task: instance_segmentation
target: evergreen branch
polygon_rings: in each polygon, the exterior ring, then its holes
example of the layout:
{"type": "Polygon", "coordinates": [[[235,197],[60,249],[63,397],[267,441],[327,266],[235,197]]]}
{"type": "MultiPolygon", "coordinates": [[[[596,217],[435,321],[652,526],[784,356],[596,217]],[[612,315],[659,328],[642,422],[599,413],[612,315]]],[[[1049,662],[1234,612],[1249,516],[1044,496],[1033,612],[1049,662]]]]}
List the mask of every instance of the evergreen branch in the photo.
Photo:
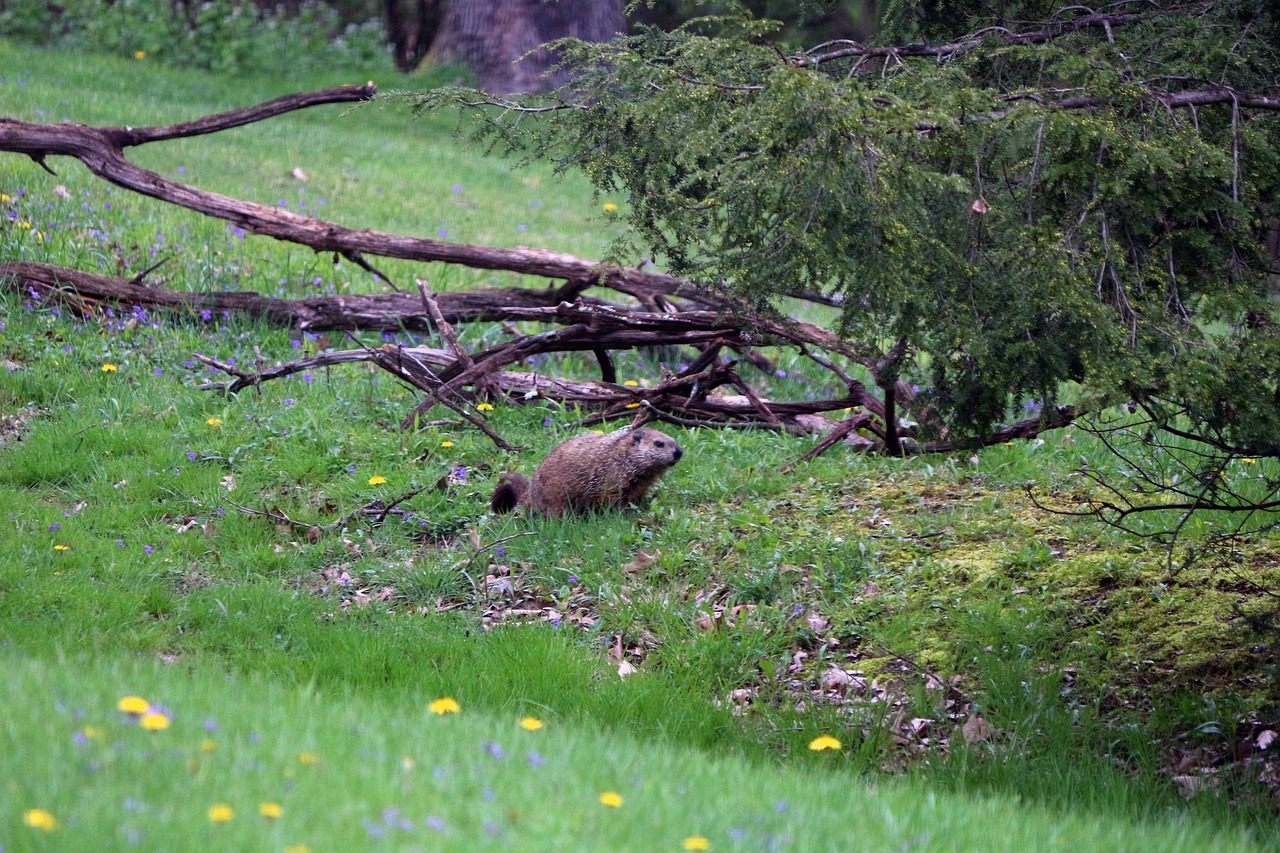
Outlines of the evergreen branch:
{"type": "MultiPolygon", "coordinates": [[[[945,61],[982,46],[995,36],[1004,44],[1010,46],[1044,44],[1064,35],[1092,28],[1101,28],[1106,32],[1109,41],[1112,28],[1147,19],[1157,14],[1169,13],[1169,9],[1159,8],[1153,11],[1102,13],[1091,13],[1036,30],[1025,32],[1014,32],[1002,27],[988,27],[977,31],[957,41],[940,45],[921,44],[888,46],[870,46],[851,41],[832,41],[817,46],[804,53],[790,57],[789,61],[800,67],[816,67],[832,61],[851,57],[897,59],[927,57],[945,61]],[[846,46],[820,53],[815,52],[838,43],[846,46]]],[[[1192,15],[1202,14],[1211,7],[1208,3],[1186,12],[1192,15]]]]}
{"type": "MultiPolygon", "coordinates": [[[[1238,91],[1230,87],[1218,86],[1205,89],[1167,93],[1150,89],[1138,91],[1133,95],[1140,101],[1158,103],[1168,109],[1191,108],[1221,104],[1231,104],[1235,109],[1248,108],[1270,112],[1280,112],[1280,96],[1238,91]]],[[[1010,108],[995,110],[984,114],[964,117],[962,121],[968,123],[980,123],[997,121],[1006,117],[1028,104],[1054,109],[1068,110],[1087,109],[1112,105],[1117,100],[1108,96],[1080,96],[1065,98],[1046,97],[1044,92],[1025,92],[1001,96],[1000,100],[1010,104],[1010,108]]],[[[931,133],[943,129],[943,124],[922,122],[915,125],[915,131],[922,133],[931,133]]]]}
{"type": "MultiPolygon", "coordinates": [[[[1280,97],[1240,91],[1224,86],[1218,86],[1205,89],[1165,93],[1150,89],[1138,92],[1137,96],[1140,100],[1157,102],[1170,109],[1204,106],[1226,103],[1244,107],[1268,111],[1280,111],[1280,97]]],[[[1058,99],[1046,98],[1040,93],[1030,92],[1003,96],[1002,100],[1009,103],[1026,100],[1038,105],[1060,109],[1078,109],[1109,105],[1113,100],[1105,96],[1082,96],[1058,99]]],[[[999,118],[1009,113],[1005,110],[987,114],[987,118],[999,118]]]]}

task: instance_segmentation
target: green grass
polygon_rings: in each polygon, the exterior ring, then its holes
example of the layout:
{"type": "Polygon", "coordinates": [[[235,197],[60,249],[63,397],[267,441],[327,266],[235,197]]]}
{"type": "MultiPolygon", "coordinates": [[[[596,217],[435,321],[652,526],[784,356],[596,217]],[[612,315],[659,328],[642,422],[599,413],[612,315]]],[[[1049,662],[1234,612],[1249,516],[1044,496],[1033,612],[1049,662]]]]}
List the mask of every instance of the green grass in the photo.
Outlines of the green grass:
{"type": "MultiPolygon", "coordinates": [[[[1280,581],[1275,541],[1248,542],[1233,567],[1168,573],[1158,547],[1034,507],[1021,486],[1068,510],[1085,488],[1073,471],[1116,464],[1078,428],[976,453],[890,461],[838,449],[780,475],[814,440],[762,432],[673,430],[687,454],[642,511],[551,521],[489,514],[486,498],[503,470],[525,468],[574,430],[579,413],[540,403],[497,405],[489,422],[524,453],[501,455],[482,434],[453,422],[404,433],[397,426],[416,401],[407,390],[359,366],[278,381],[229,399],[198,387],[214,377],[191,354],[271,364],[348,342],[296,334],[242,318],[137,314],[128,305],[83,316],[9,292],[0,303],[0,685],[17,703],[3,724],[0,844],[6,850],[116,846],[175,847],[197,837],[224,846],[307,844],[314,850],[373,846],[362,821],[399,807],[419,834],[388,834],[384,847],[561,849],[587,837],[604,849],[673,849],[698,832],[720,849],[1000,849],[1150,849],[1275,847],[1276,825],[1261,763],[1209,767],[1277,719],[1274,664],[1240,615],[1265,609],[1280,581]],[[172,709],[174,728],[151,736],[125,725],[112,708],[129,691],[172,709]],[[1170,749],[1200,754],[1211,792],[1184,802],[1172,780],[1170,749]],[[429,485],[380,526],[360,517],[313,539],[306,529],[429,485]],[[48,837],[20,825],[25,808],[50,808],[63,826],[48,837]],[[819,678],[833,666],[867,682],[843,695],[822,692],[819,678]],[[227,734],[212,755],[200,756],[201,721],[212,715],[227,734]],[[443,720],[425,715],[426,701],[455,695],[465,714],[443,720]],[[544,736],[546,767],[529,767],[515,744],[544,736]],[[966,745],[959,729],[977,715],[993,726],[991,736],[966,745]],[[844,741],[839,753],[811,754],[808,742],[829,730],[844,741]],[[222,800],[235,805],[237,820],[213,827],[204,810],[222,800]],[[255,815],[264,798],[286,806],[275,824],[255,815]],[[526,712],[549,722],[532,736],[513,725],[526,712]],[[595,801],[610,786],[627,799],[616,812],[595,801]],[[441,815],[451,830],[437,838],[420,821],[441,815]],[[92,724],[104,737],[78,745],[72,735],[92,724]],[[482,741],[501,743],[508,759],[485,758],[482,741]],[[323,756],[317,768],[295,766],[303,749],[323,756]],[[297,527],[245,511],[284,512],[297,527]],[[447,788],[429,769],[457,768],[447,788]],[[619,656],[639,671],[620,679],[619,656]]],[[[613,235],[584,183],[481,158],[455,139],[450,118],[418,119],[378,108],[312,110],[233,132],[131,151],[147,168],[241,197],[308,210],[346,225],[599,257],[613,235]]],[[[168,255],[155,280],[175,289],[250,289],[287,296],[378,289],[366,273],[104,185],[75,163],[54,160],[52,177],[24,158],[3,156],[0,171],[0,255],[127,274],[168,255]]],[[[349,68],[315,79],[221,78],[96,57],[0,46],[0,113],[30,120],[159,125],[363,76],[349,68]]],[[[751,377],[766,396],[831,395],[826,376],[791,352],[772,352],[785,374],[751,377]]],[[[511,275],[388,263],[393,280],[428,277],[436,288],[519,283],[511,275]]],[[[658,379],[654,356],[618,354],[621,378],[658,379]]],[[[502,330],[480,324],[460,329],[465,344],[499,340],[502,330]]],[[[1231,472],[1240,484],[1276,473],[1266,461],[1231,472]]],[[[546,372],[590,371],[579,357],[538,364],[546,372]]]]}
{"type": "MultiPolygon", "coordinates": [[[[564,718],[534,701],[513,702],[498,713],[473,713],[467,700],[471,680],[463,667],[443,673],[462,709],[458,714],[431,714],[432,688],[377,697],[338,688],[282,686],[268,678],[118,659],[105,665],[71,656],[34,661],[5,649],[6,714],[1,724],[7,765],[27,769],[7,776],[0,829],[7,850],[187,849],[196,843],[218,849],[312,850],[570,850],[681,850],[692,837],[704,838],[711,850],[839,850],[932,849],[1000,851],[1075,850],[1245,851],[1254,848],[1245,837],[1172,821],[1161,827],[1131,827],[1091,815],[1062,815],[1010,799],[938,794],[917,783],[853,781],[830,768],[831,752],[800,756],[786,769],[767,771],[735,757],[697,752],[564,718]],[[162,707],[168,728],[149,732],[115,706],[127,694],[162,707]],[[31,828],[21,821],[34,808],[58,821],[52,829],[31,828]],[[531,732],[519,724],[530,716],[544,724],[531,732]],[[618,806],[601,802],[607,792],[622,798],[618,806]],[[275,818],[260,815],[263,805],[278,807],[275,818]],[[229,807],[216,822],[210,815],[217,806],[229,807]]],[[[512,651],[521,644],[514,636],[490,640],[512,651]]],[[[496,634],[528,634],[528,629],[506,629],[496,634]]]]}

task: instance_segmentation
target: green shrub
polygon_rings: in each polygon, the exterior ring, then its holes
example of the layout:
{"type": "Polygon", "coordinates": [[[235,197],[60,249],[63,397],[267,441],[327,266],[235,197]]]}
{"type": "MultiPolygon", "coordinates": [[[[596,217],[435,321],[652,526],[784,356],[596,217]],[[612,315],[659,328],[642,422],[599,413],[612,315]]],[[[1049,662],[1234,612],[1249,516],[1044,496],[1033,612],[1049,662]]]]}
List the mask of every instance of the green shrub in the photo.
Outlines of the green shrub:
{"type": "Polygon", "coordinates": [[[335,9],[318,2],[306,2],[294,14],[281,5],[267,12],[240,0],[205,0],[197,3],[178,0],[70,0],[56,6],[44,0],[0,0],[0,30],[15,40],[46,46],[68,47],[157,60],[171,65],[228,73],[265,73],[306,72],[350,64],[371,71],[390,70],[393,66],[380,23],[376,21],[344,25],[335,9]]]}

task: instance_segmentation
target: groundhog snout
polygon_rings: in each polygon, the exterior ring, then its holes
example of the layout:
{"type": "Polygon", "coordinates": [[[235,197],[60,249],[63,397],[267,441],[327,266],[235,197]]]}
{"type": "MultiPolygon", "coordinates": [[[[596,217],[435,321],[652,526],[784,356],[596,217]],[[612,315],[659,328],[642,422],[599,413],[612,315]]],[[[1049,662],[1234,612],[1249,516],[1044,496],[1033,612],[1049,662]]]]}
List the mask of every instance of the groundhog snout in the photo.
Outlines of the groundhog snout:
{"type": "Polygon", "coordinates": [[[679,446],[675,446],[673,453],[673,462],[678,462],[682,458],[683,454],[683,450],[679,446]]]}

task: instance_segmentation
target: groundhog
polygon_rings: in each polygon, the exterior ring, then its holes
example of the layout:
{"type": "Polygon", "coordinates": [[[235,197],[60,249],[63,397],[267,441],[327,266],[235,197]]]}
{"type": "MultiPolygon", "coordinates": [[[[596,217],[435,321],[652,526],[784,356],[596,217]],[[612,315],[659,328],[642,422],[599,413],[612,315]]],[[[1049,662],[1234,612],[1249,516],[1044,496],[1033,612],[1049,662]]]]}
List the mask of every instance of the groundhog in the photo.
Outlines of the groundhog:
{"type": "Polygon", "coordinates": [[[608,434],[587,433],[573,437],[555,447],[537,469],[531,481],[519,473],[506,474],[494,489],[490,507],[496,512],[511,512],[518,504],[550,516],[621,506],[638,502],[663,475],[681,459],[683,452],[677,442],[658,430],[627,428],[608,434]]]}

